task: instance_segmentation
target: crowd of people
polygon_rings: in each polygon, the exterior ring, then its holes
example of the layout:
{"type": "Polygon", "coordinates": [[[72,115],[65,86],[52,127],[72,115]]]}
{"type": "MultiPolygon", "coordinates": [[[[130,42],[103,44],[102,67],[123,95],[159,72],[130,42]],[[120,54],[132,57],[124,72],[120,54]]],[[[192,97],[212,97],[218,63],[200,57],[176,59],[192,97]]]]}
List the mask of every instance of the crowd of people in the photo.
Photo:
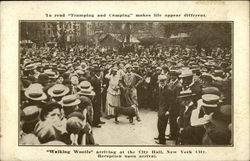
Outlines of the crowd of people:
{"type": "Polygon", "coordinates": [[[176,46],[153,45],[149,46],[127,45],[118,49],[107,47],[75,46],[67,48],[53,47],[21,47],[20,52],[20,120],[19,145],[96,145],[92,129],[105,126],[105,119],[114,119],[114,123],[119,124],[119,115],[126,115],[131,126],[141,121],[140,110],[145,109],[159,112],[157,126],[159,136],[154,139],[157,144],[166,144],[166,140],[172,140],[178,145],[232,145],[231,101],[232,55],[230,48],[215,47],[210,49],[200,49],[176,46]],[[170,134],[165,136],[167,126],[170,126],[170,134]]]}

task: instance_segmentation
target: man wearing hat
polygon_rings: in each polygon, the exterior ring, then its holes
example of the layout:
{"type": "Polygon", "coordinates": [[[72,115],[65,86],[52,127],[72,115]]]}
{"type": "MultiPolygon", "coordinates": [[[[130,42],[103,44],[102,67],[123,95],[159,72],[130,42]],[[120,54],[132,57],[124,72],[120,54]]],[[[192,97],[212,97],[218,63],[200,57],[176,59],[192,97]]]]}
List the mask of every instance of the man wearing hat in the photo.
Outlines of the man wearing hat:
{"type": "Polygon", "coordinates": [[[165,132],[167,127],[167,124],[169,116],[169,111],[171,99],[171,96],[172,94],[167,85],[167,79],[166,75],[159,75],[158,79],[159,83],[159,85],[157,91],[158,109],[158,118],[157,127],[159,135],[156,139],[155,137],[157,145],[158,144],[166,144],[165,132]]]}
{"type": "Polygon", "coordinates": [[[78,105],[80,104],[80,100],[78,99],[76,95],[67,95],[63,97],[62,98],[61,104],[63,108],[63,113],[65,118],[67,118],[68,115],[77,110],[78,110],[78,105]]]}
{"type": "Polygon", "coordinates": [[[203,135],[202,144],[205,145],[229,145],[230,143],[231,136],[231,132],[229,128],[228,129],[230,122],[231,124],[231,105],[222,105],[224,106],[220,106],[219,110],[215,111],[211,118],[209,119],[209,123],[205,125],[205,127],[206,131],[204,137],[203,135]]]}
{"type": "Polygon", "coordinates": [[[157,67],[155,71],[153,71],[153,73],[151,77],[151,86],[153,90],[154,95],[153,93],[152,108],[152,110],[157,110],[158,104],[157,99],[153,97],[155,97],[156,96],[156,92],[158,88],[157,84],[158,86],[157,80],[158,82],[158,78],[162,71],[161,67],[157,67]]]}
{"type": "Polygon", "coordinates": [[[94,69],[93,76],[91,78],[91,83],[93,87],[93,89],[96,95],[95,96],[93,100],[93,108],[94,112],[93,119],[93,126],[98,126],[99,128],[99,124],[104,124],[106,123],[100,120],[101,114],[101,109],[102,89],[102,80],[103,78],[100,67],[96,65],[95,67],[94,65],[94,69]]]}
{"type": "Polygon", "coordinates": [[[193,74],[192,70],[188,69],[190,68],[187,68],[183,69],[180,76],[179,76],[182,80],[182,90],[186,90],[189,89],[194,93],[197,95],[193,98],[193,101],[196,105],[197,100],[200,99],[201,95],[202,89],[201,85],[193,79],[193,74]]]}
{"type": "Polygon", "coordinates": [[[183,144],[185,144],[189,142],[189,140],[184,140],[188,137],[182,135],[185,135],[185,131],[183,134],[182,131],[185,130],[191,126],[190,124],[190,120],[192,112],[196,107],[195,106],[193,102],[192,101],[192,97],[196,94],[193,94],[191,90],[187,90],[185,91],[181,91],[179,96],[177,98],[179,99],[180,105],[180,113],[177,119],[177,121],[179,129],[179,133],[182,145],[183,144]]]}
{"type": "Polygon", "coordinates": [[[172,93],[172,98],[171,105],[169,110],[169,114],[170,130],[170,135],[168,139],[171,140],[175,140],[177,136],[178,131],[177,118],[179,114],[180,106],[178,100],[177,102],[177,98],[180,93],[182,87],[180,82],[178,78],[179,73],[177,71],[173,70],[172,69],[169,73],[170,77],[169,87],[172,93]]]}
{"type": "Polygon", "coordinates": [[[36,105],[40,108],[42,108],[42,106],[43,106],[45,102],[43,101],[47,99],[47,96],[43,90],[43,89],[42,85],[38,83],[33,83],[35,84],[30,84],[28,88],[25,90],[24,94],[27,99],[27,100],[23,105],[23,107],[30,105],[36,105]]]}
{"type": "Polygon", "coordinates": [[[202,139],[204,135],[205,131],[205,128],[204,128],[209,122],[209,121],[214,113],[214,112],[218,110],[219,96],[212,94],[204,94],[203,96],[202,94],[202,99],[198,100],[197,107],[197,108],[193,110],[191,115],[190,122],[191,126],[194,127],[193,130],[196,134],[196,139],[194,143],[193,144],[198,145],[202,144],[202,139]]]}
{"type": "Polygon", "coordinates": [[[39,114],[40,114],[38,106],[34,105],[29,105],[31,106],[27,106],[20,112],[22,112],[21,119],[20,118],[21,127],[23,134],[28,134],[33,132],[35,126],[39,120],[39,114]]]}
{"type": "Polygon", "coordinates": [[[68,94],[70,90],[68,87],[62,84],[55,84],[55,85],[48,89],[48,95],[50,95],[52,99],[52,101],[60,102],[62,97],[68,94]]]}

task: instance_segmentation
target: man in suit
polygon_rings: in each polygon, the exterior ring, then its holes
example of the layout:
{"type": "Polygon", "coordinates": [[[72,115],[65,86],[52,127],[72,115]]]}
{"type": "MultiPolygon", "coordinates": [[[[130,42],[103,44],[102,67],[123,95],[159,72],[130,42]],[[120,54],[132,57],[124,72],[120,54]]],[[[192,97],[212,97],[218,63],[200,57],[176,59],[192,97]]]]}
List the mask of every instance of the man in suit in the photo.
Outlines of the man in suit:
{"type": "Polygon", "coordinates": [[[177,96],[178,96],[181,90],[181,84],[178,78],[178,74],[179,75],[177,71],[172,70],[169,72],[170,76],[169,88],[172,92],[172,97],[171,106],[169,112],[170,131],[170,135],[168,136],[168,140],[175,140],[177,136],[178,128],[177,122],[177,118],[179,114],[180,106],[177,100],[177,96]]]}
{"type": "Polygon", "coordinates": [[[181,91],[179,96],[177,98],[179,99],[180,105],[180,113],[177,119],[177,121],[179,129],[179,133],[180,137],[179,137],[181,140],[181,144],[187,145],[188,144],[192,144],[193,138],[197,136],[191,137],[188,135],[192,130],[191,124],[190,121],[191,115],[193,110],[197,108],[196,107],[192,101],[192,97],[196,95],[194,94],[193,94],[191,90],[187,90],[185,91],[181,91]]]}
{"type": "Polygon", "coordinates": [[[158,79],[159,83],[157,90],[157,94],[158,108],[158,121],[157,126],[159,135],[158,138],[155,138],[157,144],[166,144],[165,133],[169,116],[169,111],[171,99],[171,92],[168,87],[167,84],[167,79],[166,75],[159,75],[158,79]]]}
{"type": "Polygon", "coordinates": [[[100,120],[101,114],[101,99],[102,81],[102,76],[101,71],[99,66],[94,66],[94,72],[91,78],[91,83],[93,87],[93,89],[96,95],[93,101],[93,112],[94,110],[93,119],[93,126],[96,127],[102,127],[98,124],[104,124],[106,123],[100,120]]]}

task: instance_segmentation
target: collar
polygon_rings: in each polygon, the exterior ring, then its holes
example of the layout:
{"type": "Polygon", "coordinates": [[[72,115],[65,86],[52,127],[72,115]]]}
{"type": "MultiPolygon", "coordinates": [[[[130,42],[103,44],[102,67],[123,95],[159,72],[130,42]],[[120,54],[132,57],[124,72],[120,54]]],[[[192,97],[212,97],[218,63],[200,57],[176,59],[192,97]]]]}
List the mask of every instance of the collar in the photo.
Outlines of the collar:
{"type": "Polygon", "coordinates": [[[100,79],[102,75],[100,73],[100,76],[97,76],[95,73],[95,77],[98,79],[100,79]]]}
{"type": "Polygon", "coordinates": [[[178,77],[177,79],[173,81],[172,80],[170,81],[174,84],[178,81],[178,77]]]}

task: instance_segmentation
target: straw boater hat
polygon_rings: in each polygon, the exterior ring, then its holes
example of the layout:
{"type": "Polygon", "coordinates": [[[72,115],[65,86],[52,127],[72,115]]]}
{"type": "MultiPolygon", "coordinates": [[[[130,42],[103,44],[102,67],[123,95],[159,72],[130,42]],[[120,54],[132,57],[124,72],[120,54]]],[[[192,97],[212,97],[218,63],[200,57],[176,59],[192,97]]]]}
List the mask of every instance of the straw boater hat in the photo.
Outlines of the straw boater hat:
{"type": "Polygon", "coordinates": [[[77,95],[66,95],[68,96],[64,96],[61,101],[62,105],[63,106],[65,107],[70,106],[75,106],[79,104],[80,104],[80,100],[75,96],[77,95]]]}
{"type": "Polygon", "coordinates": [[[54,79],[58,78],[58,75],[50,69],[46,70],[45,69],[44,73],[47,74],[50,79],[54,79]]]}
{"type": "Polygon", "coordinates": [[[45,93],[43,92],[43,88],[41,84],[37,83],[33,83],[35,84],[31,84],[25,91],[25,96],[30,99],[33,100],[45,100],[47,97],[45,93]]]}
{"type": "Polygon", "coordinates": [[[179,96],[176,98],[185,98],[194,96],[197,95],[191,92],[193,91],[189,90],[184,90],[186,91],[181,91],[179,96]]]}
{"type": "Polygon", "coordinates": [[[81,90],[77,93],[80,95],[89,96],[94,96],[95,94],[94,90],[93,92],[93,88],[90,83],[91,82],[85,81],[83,81],[79,84],[78,88],[81,90]]]}
{"type": "Polygon", "coordinates": [[[193,74],[192,70],[188,69],[185,69],[181,71],[181,75],[179,77],[181,78],[193,76],[193,74]]]}
{"type": "Polygon", "coordinates": [[[220,97],[216,95],[212,94],[205,94],[203,95],[202,96],[202,100],[201,105],[202,107],[217,108],[218,106],[219,101],[220,97]]]}
{"type": "Polygon", "coordinates": [[[26,65],[24,70],[26,71],[30,71],[36,69],[36,65],[34,64],[30,64],[26,65]]]}
{"type": "Polygon", "coordinates": [[[70,90],[67,86],[60,84],[55,84],[55,85],[50,88],[49,87],[48,94],[52,97],[60,97],[66,95],[70,90]]]}

